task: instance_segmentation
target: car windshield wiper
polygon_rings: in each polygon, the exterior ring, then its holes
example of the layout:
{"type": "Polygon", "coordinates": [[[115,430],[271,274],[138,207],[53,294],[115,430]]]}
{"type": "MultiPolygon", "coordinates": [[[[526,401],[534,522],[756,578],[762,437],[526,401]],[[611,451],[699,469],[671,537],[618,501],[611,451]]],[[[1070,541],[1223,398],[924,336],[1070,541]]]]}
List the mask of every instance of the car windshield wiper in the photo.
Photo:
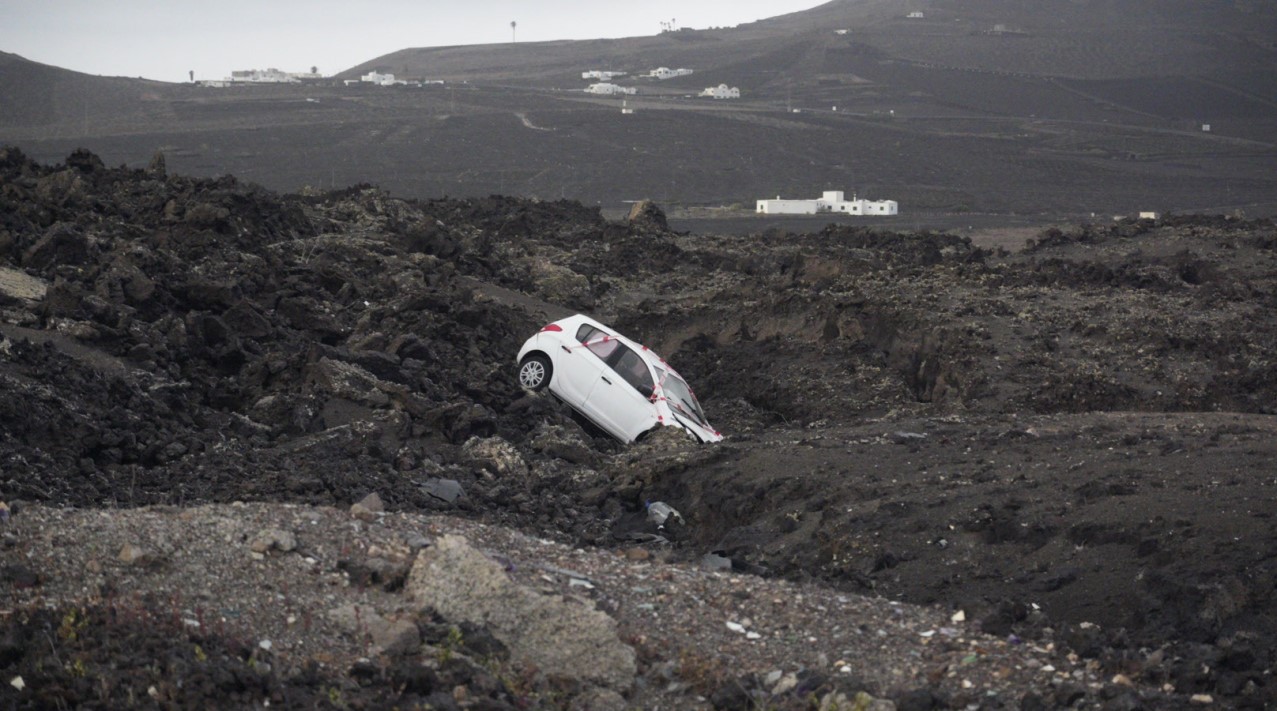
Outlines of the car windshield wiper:
{"type": "Polygon", "coordinates": [[[690,418],[698,424],[703,425],[707,424],[703,418],[697,414],[696,409],[684,399],[680,398],[674,404],[674,409],[682,413],[690,418]]]}

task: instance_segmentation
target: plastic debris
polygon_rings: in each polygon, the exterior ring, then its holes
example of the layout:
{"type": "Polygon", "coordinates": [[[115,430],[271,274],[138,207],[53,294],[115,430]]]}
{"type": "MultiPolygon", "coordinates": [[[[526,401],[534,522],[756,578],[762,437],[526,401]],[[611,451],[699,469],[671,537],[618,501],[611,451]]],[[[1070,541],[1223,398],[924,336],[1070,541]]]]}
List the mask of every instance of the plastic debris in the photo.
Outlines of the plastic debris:
{"type": "Polygon", "coordinates": [[[668,539],[660,535],[642,532],[631,532],[619,537],[622,540],[627,540],[642,544],[665,544],[670,543],[668,539]]]}
{"type": "Polygon", "coordinates": [[[25,682],[21,676],[16,676],[10,681],[10,685],[19,691],[23,690],[25,687],[25,682]]]}
{"type": "Polygon", "coordinates": [[[712,571],[731,571],[732,567],[732,563],[731,559],[717,553],[711,552],[705,554],[701,560],[701,565],[702,569],[712,571]]]}
{"type": "Polygon", "coordinates": [[[683,518],[677,510],[664,502],[658,501],[644,503],[648,513],[648,520],[655,524],[659,529],[663,529],[666,523],[671,516],[680,524],[684,523],[683,518]]]}
{"type": "Polygon", "coordinates": [[[10,516],[10,510],[8,505],[4,502],[0,500],[0,523],[4,523],[8,521],[10,516]]]}

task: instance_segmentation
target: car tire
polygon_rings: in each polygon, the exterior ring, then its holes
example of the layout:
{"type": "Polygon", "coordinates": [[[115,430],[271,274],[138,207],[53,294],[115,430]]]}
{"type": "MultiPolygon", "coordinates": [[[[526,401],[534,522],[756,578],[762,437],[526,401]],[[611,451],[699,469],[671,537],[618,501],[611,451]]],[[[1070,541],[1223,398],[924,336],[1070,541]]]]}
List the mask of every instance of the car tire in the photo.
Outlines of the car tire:
{"type": "Polygon", "coordinates": [[[528,356],[521,362],[518,373],[519,382],[522,387],[533,392],[539,392],[547,387],[553,374],[553,367],[550,361],[545,355],[537,353],[528,356]]]}

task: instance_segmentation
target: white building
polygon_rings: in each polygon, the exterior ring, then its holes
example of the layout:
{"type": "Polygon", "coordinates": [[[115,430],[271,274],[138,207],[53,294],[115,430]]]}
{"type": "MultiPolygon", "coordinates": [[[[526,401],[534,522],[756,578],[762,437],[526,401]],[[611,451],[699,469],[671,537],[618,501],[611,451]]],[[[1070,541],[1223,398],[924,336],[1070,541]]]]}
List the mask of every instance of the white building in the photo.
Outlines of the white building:
{"type": "Polygon", "coordinates": [[[603,95],[631,95],[636,94],[636,88],[632,87],[625,87],[610,83],[595,83],[587,87],[584,91],[588,93],[603,95]]]}
{"type": "Polygon", "coordinates": [[[613,78],[626,75],[627,73],[622,71],[591,70],[582,73],[582,79],[596,79],[602,82],[608,82],[613,78]]]}
{"type": "Polygon", "coordinates": [[[391,73],[382,74],[374,71],[360,77],[362,82],[372,83],[381,86],[390,86],[398,84],[406,84],[407,82],[395,79],[395,75],[391,73]]]}
{"type": "Polygon", "coordinates": [[[729,87],[725,84],[721,84],[716,87],[706,87],[699,95],[703,97],[710,97],[716,99],[733,99],[740,98],[740,92],[739,88],[733,87],[729,87]]]}
{"type": "Polygon", "coordinates": [[[265,70],[234,70],[228,80],[233,83],[296,83],[297,79],[282,71],[275,68],[269,68],[265,70]]]}
{"type": "Polygon", "coordinates": [[[825,191],[819,199],[802,200],[782,199],[778,196],[775,200],[757,200],[756,212],[763,214],[806,214],[837,213],[855,215],[898,215],[898,203],[892,200],[874,201],[859,199],[854,196],[851,200],[845,200],[843,191],[825,191]]]}
{"type": "Polygon", "coordinates": [[[647,76],[662,80],[680,76],[692,75],[693,70],[684,68],[674,69],[670,69],[666,67],[660,67],[650,71],[647,76]]]}
{"type": "Polygon", "coordinates": [[[920,11],[911,11],[907,17],[911,19],[921,19],[925,18],[924,12],[920,11]]]}

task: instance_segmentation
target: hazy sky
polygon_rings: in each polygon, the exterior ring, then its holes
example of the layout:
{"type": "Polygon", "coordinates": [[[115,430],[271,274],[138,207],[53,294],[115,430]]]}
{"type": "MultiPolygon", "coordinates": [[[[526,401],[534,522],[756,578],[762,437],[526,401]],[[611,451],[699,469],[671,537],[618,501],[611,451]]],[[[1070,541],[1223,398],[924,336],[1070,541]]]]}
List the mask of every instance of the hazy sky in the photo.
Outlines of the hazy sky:
{"type": "Polygon", "coordinates": [[[663,21],[694,29],[730,26],[815,7],[827,0],[647,0],[619,3],[602,0],[385,0],[375,3],[321,0],[231,0],[196,2],[185,0],[0,0],[0,50],[47,64],[92,74],[187,82],[190,69],[197,79],[220,79],[234,70],[273,67],[286,71],[307,71],[314,65],[324,74],[335,73],[393,51],[413,47],[644,36],[659,33],[663,21]]]}

